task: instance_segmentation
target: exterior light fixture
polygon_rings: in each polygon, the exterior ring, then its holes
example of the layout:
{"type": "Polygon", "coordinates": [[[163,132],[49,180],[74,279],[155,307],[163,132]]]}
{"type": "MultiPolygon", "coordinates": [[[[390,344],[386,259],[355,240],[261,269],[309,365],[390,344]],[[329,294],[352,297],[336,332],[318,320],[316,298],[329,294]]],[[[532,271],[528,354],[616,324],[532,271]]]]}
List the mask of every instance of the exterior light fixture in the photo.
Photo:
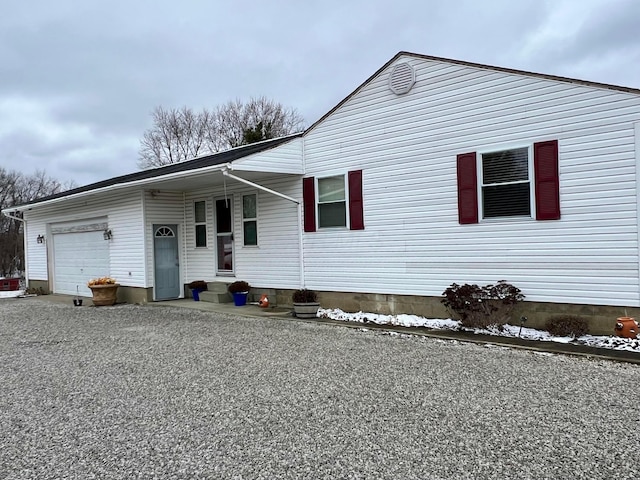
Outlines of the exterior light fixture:
{"type": "Polygon", "coordinates": [[[38,244],[43,244],[45,241],[45,236],[41,234],[37,236],[36,240],[38,244]]]}
{"type": "Polygon", "coordinates": [[[105,229],[103,233],[103,237],[105,240],[109,240],[112,239],[112,231],[109,229],[105,229]]]}

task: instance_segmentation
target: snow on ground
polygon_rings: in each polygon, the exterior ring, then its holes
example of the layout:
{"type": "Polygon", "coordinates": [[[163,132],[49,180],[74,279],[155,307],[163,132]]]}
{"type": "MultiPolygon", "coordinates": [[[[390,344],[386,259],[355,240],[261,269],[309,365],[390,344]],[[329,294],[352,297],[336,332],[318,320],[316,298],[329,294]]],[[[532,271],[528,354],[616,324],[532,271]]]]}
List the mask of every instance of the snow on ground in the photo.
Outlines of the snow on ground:
{"type": "Polygon", "coordinates": [[[612,336],[601,336],[585,335],[575,339],[571,337],[559,337],[551,335],[547,331],[505,324],[500,331],[496,328],[484,329],[474,329],[462,327],[459,321],[450,319],[430,319],[409,314],[389,315],[362,312],[348,313],[338,309],[321,309],[317,312],[319,317],[342,321],[408,327],[421,327],[440,330],[458,330],[476,333],[541,341],[549,341],[561,343],[572,343],[595,347],[640,352],[640,339],[630,339],[612,336]]]}

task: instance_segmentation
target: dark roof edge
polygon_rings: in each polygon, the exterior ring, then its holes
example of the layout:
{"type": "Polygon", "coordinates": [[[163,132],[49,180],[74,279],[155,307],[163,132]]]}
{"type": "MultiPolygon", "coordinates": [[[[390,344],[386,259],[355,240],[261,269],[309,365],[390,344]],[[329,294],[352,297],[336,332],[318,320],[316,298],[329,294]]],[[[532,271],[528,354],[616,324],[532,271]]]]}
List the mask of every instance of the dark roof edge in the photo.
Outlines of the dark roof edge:
{"type": "Polygon", "coordinates": [[[332,114],[360,91],[365,86],[401,56],[410,56],[416,58],[453,64],[496,71],[552,80],[563,82],[608,89],[613,90],[640,95],[640,89],[615,85],[560,76],[539,73],[503,67],[499,67],[483,64],[415,53],[406,51],[400,51],[335,106],[305,130],[305,135],[332,114]]]}
{"type": "Polygon", "coordinates": [[[47,196],[38,198],[26,203],[3,209],[3,211],[11,211],[23,209],[28,206],[33,206],[48,201],[89,192],[100,189],[118,185],[125,185],[136,181],[157,178],[170,174],[189,171],[233,162],[242,158],[274,148],[302,136],[303,132],[296,133],[286,136],[245,145],[220,152],[205,155],[181,162],[114,177],[97,182],[47,196]]]}

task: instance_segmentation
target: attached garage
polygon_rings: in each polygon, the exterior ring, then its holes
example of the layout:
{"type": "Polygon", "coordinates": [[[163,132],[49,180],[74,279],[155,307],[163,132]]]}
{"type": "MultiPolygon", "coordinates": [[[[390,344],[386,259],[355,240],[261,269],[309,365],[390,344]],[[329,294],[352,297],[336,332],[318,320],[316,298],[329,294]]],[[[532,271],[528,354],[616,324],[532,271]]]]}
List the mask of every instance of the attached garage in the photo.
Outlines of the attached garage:
{"type": "Polygon", "coordinates": [[[109,241],[104,239],[104,232],[107,228],[107,221],[95,221],[95,220],[70,224],[52,226],[51,231],[53,238],[52,252],[53,256],[53,293],[75,295],[78,291],[81,296],[92,296],[86,284],[90,279],[109,275],[110,268],[109,249],[109,241]]]}

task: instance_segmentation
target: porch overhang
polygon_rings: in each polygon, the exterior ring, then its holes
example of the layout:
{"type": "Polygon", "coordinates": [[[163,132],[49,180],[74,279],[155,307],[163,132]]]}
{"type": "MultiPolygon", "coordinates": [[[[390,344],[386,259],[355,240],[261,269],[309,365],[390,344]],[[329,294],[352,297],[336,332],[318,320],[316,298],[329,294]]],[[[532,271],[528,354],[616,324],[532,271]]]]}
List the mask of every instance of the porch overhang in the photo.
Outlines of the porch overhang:
{"type": "Polygon", "coordinates": [[[28,203],[2,209],[2,214],[9,215],[37,208],[53,206],[61,203],[121,191],[142,190],[187,191],[224,185],[225,179],[223,170],[241,172],[244,178],[252,182],[259,182],[265,179],[280,176],[299,176],[303,174],[302,141],[299,133],[290,137],[262,142],[263,145],[250,145],[229,151],[203,157],[176,164],[114,178],[32,201],[28,203]],[[282,145],[283,151],[275,148],[282,145]]]}

